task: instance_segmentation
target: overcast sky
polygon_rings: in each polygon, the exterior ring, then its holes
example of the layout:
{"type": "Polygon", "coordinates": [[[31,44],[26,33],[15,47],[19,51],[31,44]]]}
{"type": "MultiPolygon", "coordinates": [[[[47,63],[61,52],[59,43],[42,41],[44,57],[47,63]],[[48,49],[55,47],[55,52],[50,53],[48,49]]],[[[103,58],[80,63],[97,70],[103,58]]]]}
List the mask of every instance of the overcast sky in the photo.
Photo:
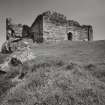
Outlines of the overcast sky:
{"type": "Polygon", "coordinates": [[[5,21],[6,17],[12,17],[15,22],[18,23],[27,24],[30,26],[35,19],[37,15],[45,11],[50,10],[54,10],[64,14],[68,19],[72,19],[77,21],[81,24],[90,24],[93,26],[94,34],[94,40],[104,40],[105,38],[105,0],[0,0],[0,47],[2,42],[3,43],[5,40],[6,36],[5,32],[6,34],[5,28],[6,30],[5,21]]]}

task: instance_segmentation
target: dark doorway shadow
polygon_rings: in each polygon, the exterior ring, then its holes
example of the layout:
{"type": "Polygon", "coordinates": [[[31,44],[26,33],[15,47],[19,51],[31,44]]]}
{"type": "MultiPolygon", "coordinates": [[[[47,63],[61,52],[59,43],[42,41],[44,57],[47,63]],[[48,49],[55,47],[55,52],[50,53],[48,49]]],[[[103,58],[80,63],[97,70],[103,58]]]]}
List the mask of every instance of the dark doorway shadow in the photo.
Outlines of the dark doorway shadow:
{"type": "Polygon", "coordinates": [[[68,40],[72,40],[73,35],[70,31],[69,33],[67,33],[68,40]]]}

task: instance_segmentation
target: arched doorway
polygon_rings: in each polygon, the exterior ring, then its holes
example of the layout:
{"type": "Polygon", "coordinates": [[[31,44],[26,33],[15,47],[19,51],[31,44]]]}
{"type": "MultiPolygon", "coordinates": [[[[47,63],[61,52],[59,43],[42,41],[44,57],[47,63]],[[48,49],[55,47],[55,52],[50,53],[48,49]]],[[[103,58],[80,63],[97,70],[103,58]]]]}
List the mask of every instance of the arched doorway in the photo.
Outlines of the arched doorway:
{"type": "Polygon", "coordinates": [[[72,40],[72,38],[73,34],[70,32],[66,34],[68,35],[67,36],[68,40],[72,40]]]}

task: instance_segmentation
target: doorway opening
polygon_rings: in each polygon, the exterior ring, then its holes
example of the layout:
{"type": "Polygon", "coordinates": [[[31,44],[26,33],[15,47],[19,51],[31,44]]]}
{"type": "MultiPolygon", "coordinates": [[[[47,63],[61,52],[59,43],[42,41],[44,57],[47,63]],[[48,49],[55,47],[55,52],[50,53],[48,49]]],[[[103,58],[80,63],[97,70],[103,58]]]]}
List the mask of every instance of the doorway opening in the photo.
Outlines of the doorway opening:
{"type": "Polygon", "coordinates": [[[69,33],[67,33],[68,40],[72,40],[73,35],[70,31],[69,33]]]}

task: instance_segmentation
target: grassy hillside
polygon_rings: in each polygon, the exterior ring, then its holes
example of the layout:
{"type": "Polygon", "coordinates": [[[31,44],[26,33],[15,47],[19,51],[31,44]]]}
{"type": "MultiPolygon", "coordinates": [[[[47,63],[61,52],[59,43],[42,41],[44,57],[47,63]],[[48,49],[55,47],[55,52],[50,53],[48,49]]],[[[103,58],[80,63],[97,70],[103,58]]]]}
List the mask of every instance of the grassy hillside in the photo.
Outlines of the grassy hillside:
{"type": "Polygon", "coordinates": [[[10,65],[11,71],[8,73],[0,75],[0,105],[105,105],[105,41],[87,42],[75,42],[63,41],[65,42],[60,42],[56,44],[52,44],[48,43],[49,44],[36,45],[32,46],[32,53],[33,51],[36,57],[36,58],[32,60],[24,62],[21,66],[20,68],[18,64],[15,68],[12,64],[10,65]],[[19,69],[21,69],[21,73],[20,71],[19,69]]]}
{"type": "Polygon", "coordinates": [[[57,44],[45,44],[34,47],[33,50],[35,51],[36,55],[39,54],[37,55],[41,54],[59,56],[64,60],[69,61],[69,60],[74,61],[76,61],[77,63],[77,61],[85,63],[92,62],[99,62],[103,61],[101,62],[105,61],[105,41],[101,41],[89,42],[76,42],[64,41],[62,42],[61,42],[57,44]]]}

